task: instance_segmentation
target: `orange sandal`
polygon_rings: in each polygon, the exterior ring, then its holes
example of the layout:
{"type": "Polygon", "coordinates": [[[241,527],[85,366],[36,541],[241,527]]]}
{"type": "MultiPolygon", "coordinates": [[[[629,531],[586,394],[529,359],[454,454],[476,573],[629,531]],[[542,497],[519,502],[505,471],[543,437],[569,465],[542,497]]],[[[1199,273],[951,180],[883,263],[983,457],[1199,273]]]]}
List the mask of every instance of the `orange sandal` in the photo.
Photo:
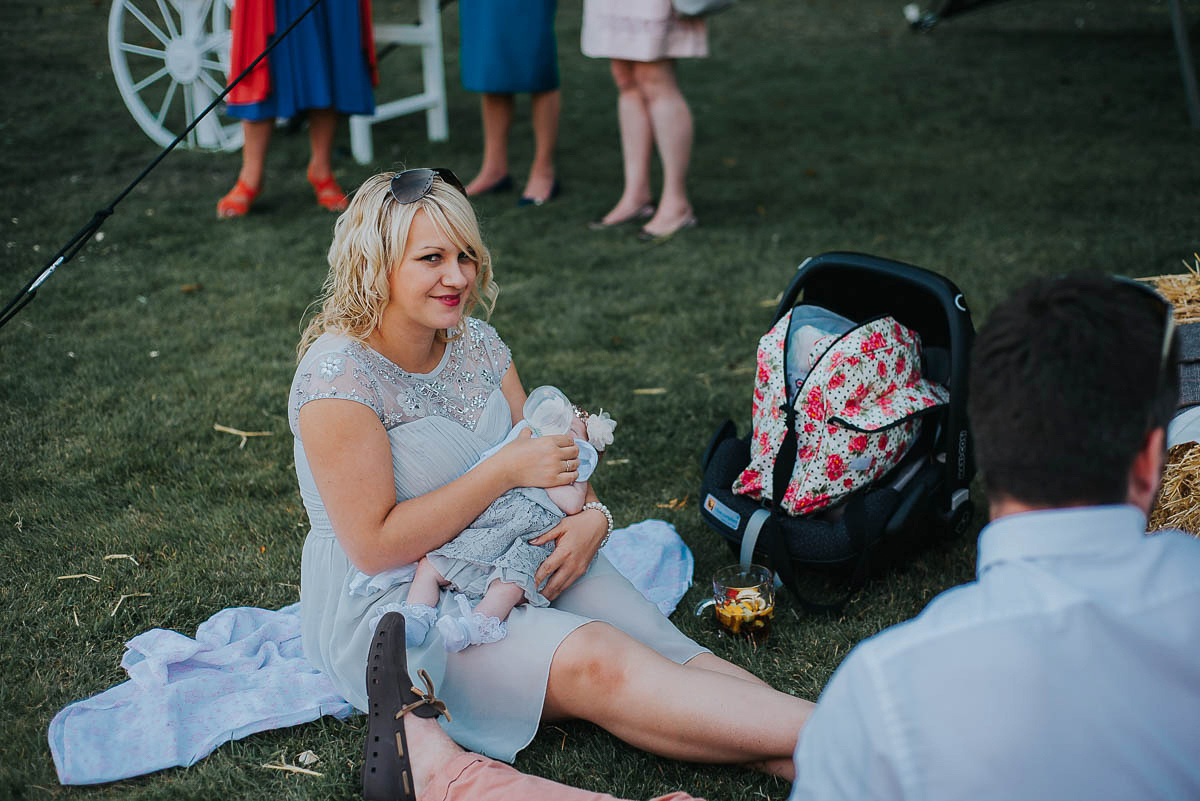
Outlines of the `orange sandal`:
{"type": "Polygon", "coordinates": [[[337,212],[344,211],[348,205],[347,196],[338,184],[332,173],[322,180],[314,180],[312,173],[307,173],[307,177],[314,190],[318,204],[328,211],[337,212]]]}
{"type": "Polygon", "coordinates": [[[253,202],[258,195],[262,188],[254,189],[245,184],[242,180],[238,179],[235,184],[234,188],[218,201],[217,208],[217,215],[219,219],[229,219],[243,216],[247,214],[253,202]]]}

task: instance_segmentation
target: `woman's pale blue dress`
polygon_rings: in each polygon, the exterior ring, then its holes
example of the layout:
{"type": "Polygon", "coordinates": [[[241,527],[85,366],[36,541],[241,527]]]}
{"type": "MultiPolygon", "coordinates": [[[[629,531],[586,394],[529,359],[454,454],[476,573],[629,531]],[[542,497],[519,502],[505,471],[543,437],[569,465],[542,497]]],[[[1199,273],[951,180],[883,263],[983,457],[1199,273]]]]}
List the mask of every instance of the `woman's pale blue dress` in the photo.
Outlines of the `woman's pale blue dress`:
{"type": "MultiPolygon", "coordinates": [[[[439,365],[429,374],[408,373],[371,349],[344,336],[325,333],[305,352],[291,387],[289,419],[295,438],[295,465],[311,528],[303,548],[301,586],[302,633],[306,658],[330,676],[341,693],[359,709],[366,708],[365,665],[373,625],[385,611],[396,609],[407,596],[411,565],[369,578],[357,570],[340,547],[310,472],[297,424],[298,409],[312,400],[334,398],[365,404],[377,414],[390,440],[397,501],[413,498],[455,480],[507,434],[512,424],[509,406],[499,387],[512,359],[509,350],[489,324],[470,318],[465,335],[450,342],[439,365]]],[[[607,621],[676,662],[684,662],[707,650],[683,635],[601,555],[587,572],[548,607],[517,606],[508,618],[508,636],[502,641],[447,654],[436,629],[420,647],[408,650],[410,674],[425,668],[454,717],[441,725],[463,747],[509,762],[533,738],[539,724],[551,659],[560,642],[574,629],[593,620],[607,621]]],[[[440,613],[458,614],[449,591],[442,592],[440,613]]]]}

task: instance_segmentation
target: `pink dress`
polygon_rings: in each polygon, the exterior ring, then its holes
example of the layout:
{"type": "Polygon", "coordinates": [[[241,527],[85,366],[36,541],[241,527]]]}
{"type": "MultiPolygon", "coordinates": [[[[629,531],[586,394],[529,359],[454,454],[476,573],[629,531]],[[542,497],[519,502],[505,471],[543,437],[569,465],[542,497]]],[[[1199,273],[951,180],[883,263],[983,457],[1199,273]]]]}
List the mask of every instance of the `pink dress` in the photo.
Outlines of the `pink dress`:
{"type": "Polygon", "coordinates": [[[669,0],[584,0],[581,40],[581,50],[585,56],[647,62],[669,59],[706,57],[708,53],[706,24],[703,19],[683,19],[676,14],[669,0]]]}

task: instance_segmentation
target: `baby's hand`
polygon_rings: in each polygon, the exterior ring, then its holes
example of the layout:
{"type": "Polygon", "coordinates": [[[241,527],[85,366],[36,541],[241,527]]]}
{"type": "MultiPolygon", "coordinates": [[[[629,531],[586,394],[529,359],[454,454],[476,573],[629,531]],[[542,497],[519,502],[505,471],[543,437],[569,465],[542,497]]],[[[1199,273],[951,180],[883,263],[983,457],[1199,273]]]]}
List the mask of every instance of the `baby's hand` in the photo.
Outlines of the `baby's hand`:
{"type": "Polygon", "coordinates": [[[527,428],[521,432],[517,438],[499,451],[494,458],[501,458],[512,487],[522,486],[546,488],[572,484],[577,478],[580,464],[578,449],[570,435],[557,435],[533,438],[527,428]]]}

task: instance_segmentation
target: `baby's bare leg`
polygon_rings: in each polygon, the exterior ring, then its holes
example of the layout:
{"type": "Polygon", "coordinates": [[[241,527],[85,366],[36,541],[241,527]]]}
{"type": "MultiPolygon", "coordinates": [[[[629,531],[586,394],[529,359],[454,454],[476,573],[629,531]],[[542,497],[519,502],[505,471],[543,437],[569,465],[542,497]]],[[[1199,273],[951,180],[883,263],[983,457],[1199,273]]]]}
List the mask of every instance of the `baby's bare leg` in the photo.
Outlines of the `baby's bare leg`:
{"type": "Polygon", "coordinates": [[[545,489],[549,497],[564,514],[571,515],[579,513],[582,509],[589,486],[588,482],[577,482],[570,484],[545,489]]]}
{"type": "Polygon", "coordinates": [[[422,558],[417,565],[416,572],[407,599],[409,604],[422,604],[433,607],[438,605],[440,587],[445,585],[446,581],[427,558],[422,558]]]}
{"type": "Polygon", "coordinates": [[[501,621],[505,620],[514,607],[525,600],[524,591],[520,585],[496,580],[491,583],[480,601],[475,608],[475,612],[497,618],[501,621]]]}

